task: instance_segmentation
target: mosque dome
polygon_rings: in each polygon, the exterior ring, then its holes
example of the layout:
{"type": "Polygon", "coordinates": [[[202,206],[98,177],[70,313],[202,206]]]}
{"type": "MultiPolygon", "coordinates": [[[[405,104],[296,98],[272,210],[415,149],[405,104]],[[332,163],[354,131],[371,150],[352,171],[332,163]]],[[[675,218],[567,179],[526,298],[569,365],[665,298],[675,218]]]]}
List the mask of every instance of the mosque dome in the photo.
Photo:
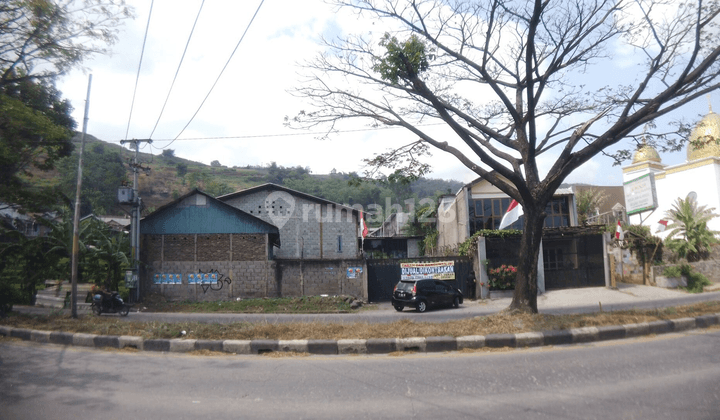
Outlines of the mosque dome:
{"type": "Polygon", "coordinates": [[[720,157],[720,116],[711,110],[694,128],[690,136],[687,151],[687,160],[691,161],[713,156],[720,157]],[[706,143],[701,147],[697,147],[692,144],[698,140],[706,143]]]}
{"type": "Polygon", "coordinates": [[[633,156],[632,164],[647,162],[656,162],[660,163],[661,159],[656,149],[650,145],[644,143],[640,148],[638,148],[633,156]]]}

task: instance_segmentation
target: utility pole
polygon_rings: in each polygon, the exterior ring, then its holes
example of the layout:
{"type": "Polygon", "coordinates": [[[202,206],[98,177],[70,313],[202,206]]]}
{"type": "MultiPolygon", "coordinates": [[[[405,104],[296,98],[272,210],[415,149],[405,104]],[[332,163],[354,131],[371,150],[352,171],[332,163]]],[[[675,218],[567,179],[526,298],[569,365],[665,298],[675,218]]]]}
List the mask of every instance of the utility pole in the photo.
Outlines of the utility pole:
{"type": "Polygon", "coordinates": [[[135,151],[133,161],[130,165],[133,171],[132,207],[131,218],[131,243],[133,267],[133,278],[136,290],[135,291],[134,302],[139,301],[140,297],[139,271],[140,235],[140,225],[141,199],[138,194],[138,173],[140,169],[149,171],[149,168],[144,168],[140,166],[138,162],[139,152],[139,144],[143,142],[152,143],[151,139],[140,140],[135,139],[131,140],[121,140],[119,144],[123,145],[127,143],[133,144],[135,151]]]}
{"type": "Polygon", "coordinates": [[[88,119],[90,91],[91,91],[92,74],[90,74],[88,80],[88,84],[83,123],[83,128],[81,136],[81,145],[79,154],[76,195],[73,224],[72,250],[71,261],[71,314],[72,318],[78,318],[77,307],[77,283],[78,271],[79,249],[79,225],[81,201],[82,174],[83,158],[88,119]]]}

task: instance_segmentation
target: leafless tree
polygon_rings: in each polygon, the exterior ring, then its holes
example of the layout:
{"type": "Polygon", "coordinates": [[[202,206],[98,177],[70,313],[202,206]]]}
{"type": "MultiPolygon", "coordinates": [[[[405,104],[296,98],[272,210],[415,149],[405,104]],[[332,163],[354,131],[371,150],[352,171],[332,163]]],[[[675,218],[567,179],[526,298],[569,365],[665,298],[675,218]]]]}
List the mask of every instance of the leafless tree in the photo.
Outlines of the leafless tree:
{"type": "MultiPolygon", "coordinates": [[[[420,158],[428,146],[452,154],[459,162],[522,204],[525,217],[518,274],[511,309],[537,312],[537,263],[546,205],[565,178],[588,160],[624,140],[644,141],[678,149],[684,133],[677,125],[660,131],[653,122],[719,87],[718,1],[628,0],[498,0],[476,1],[448,0],[335,0],[337,7],[351,9],[361,16],[392,28],[379,41],[366,33],[326,41],[327,52],[304,65],[310,80],[296,91],[313,105],[311,112],[301,112],[289,122],[303,126],[327,125],[330,134],[341,120],[363,118],[375,124],[404,127],[419,138],[416,143],[377,156],[369,165],[427,170],[420,158]],[[622,72],[611,75],[609,86],[598,86],[598,71],[607,72],[620,47],[630,51],[636,61],[622,72]],[[439,138],[430,134],[426,124],[442,122],[451,133],[439,138]],[[545,176],[539,169],[538,158],[544,154],[555,162],[545,176]]],[[[630,151],[607,153],[620,161],[629,156],[630,151]]]]}

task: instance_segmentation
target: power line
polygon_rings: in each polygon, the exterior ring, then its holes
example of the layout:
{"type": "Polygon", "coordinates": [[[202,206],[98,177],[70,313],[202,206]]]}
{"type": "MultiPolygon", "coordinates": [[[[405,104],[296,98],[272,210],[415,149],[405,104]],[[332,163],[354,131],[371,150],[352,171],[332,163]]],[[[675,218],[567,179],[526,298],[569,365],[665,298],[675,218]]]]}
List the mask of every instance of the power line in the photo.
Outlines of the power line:
{"type": "Polygon", "coordinates": [[[205,0],[203,0],[197,13],[195,20],[188,38],[180,61],[176,70],[176,72],[159,115],[151,134],[147,137],[151,139],[159,123],[172,91],[176,80],[183,62],[190,42],[194,32],[195,28],[204,5],[205,0]]]}
{"type": "Polygon", "coordinates": [[[132,99],[126,132],[124,138],[126,141],[128,134],[132,116],[137,89],[145,48],[148,33],[154,4],[154,0],[152,0],[149,13],[144,36],[141,53],[140,59],[136,76],[135,86],[132,99]]]}
{"type": "Polygon", "coordinates": [[[200,105],[191,118],[176,137],[169,144],[163,147],[168,147],[176,140],[180,137],[185,130],[195,118],[214,89],[220,78],[226,69],[238,48],[243,40],[264,2],[264,0],[261,0],[259,5],[247,26],[241,37],[224,66],[218,75],[215,81],[207,94],[203,100],[200,105]]]}
{"type": "MultiPolygon", "coordinates": [[[[328,131],[317,131],[313,132],[290,133],[280,134],[243,135],[231,136],[200,137],[186,138],[181,139],[177,138],[171,139],[154,139],[155,142],[164,141],[170,141],[171,143],[160,148],[154,146],[154,148],[159,150],[167,147],[175,141],[188,141],[211,140],[247,139],[262,138],[285,137],[328,134],[328,131]]],[[[389,127],[381,127],[361,129],[345,130],[341,130],[333,131],[333,134],[337,134],[359,132],[364,132],[399,129],[403,129],[405,127],[394,126],[389,127]]],[[[417,127],[423,127],[445,125],[444,123],[436,123],[434,124],[429,124],[417,125],[417,127]]]]}

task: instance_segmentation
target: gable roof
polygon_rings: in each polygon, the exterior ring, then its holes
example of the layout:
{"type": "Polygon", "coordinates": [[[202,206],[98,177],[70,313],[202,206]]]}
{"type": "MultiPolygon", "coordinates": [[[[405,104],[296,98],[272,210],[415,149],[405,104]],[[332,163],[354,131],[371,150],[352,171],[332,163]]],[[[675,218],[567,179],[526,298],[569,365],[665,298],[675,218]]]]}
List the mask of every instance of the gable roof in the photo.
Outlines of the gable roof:
{"type": "Polygon", "coordinates": [[[181,197],[159,208],[149,215],[142,219],[140,226],[141,234],[192,234],[253,233],[268,234],[272,244],[279,247],[280,243],[279,228],[263,220],[225,203],[197,189],[195,189],[181,197]],[[190,205],[190,199],[195,195],[204,197],[205,205],[190,205]],[[188,205],[183,205],[184,201],[188,205]]]}
{"type": "Polygon", "coordinates": [[[323,204],[327,204],[346,209],[354,214],[358,214],[359,210],[352,207],[334,202],[289,188],[273,183],[267,183],[252,187],[217,197],[218,200],[224,201],[241,197],[263,191],[283,191],[295,196],[298,196],[308,200],[323,204]]]}

